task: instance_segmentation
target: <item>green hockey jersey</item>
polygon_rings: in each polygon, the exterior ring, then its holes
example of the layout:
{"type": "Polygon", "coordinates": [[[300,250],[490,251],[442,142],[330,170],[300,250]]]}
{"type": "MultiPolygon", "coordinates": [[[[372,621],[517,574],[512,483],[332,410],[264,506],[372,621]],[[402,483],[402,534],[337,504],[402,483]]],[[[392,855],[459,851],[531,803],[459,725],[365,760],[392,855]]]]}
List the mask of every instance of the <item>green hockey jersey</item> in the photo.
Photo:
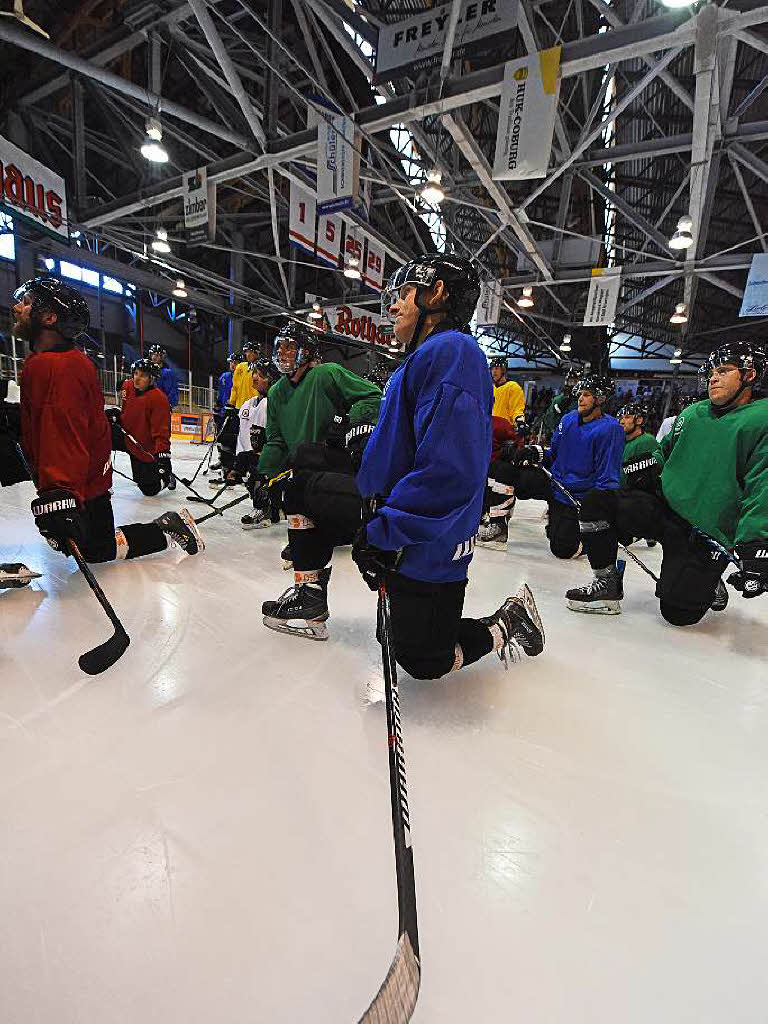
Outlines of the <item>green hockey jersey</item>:
{"type": "MultiPolygon", "coordinates": [[[[623,455],[623,466],[641,456],[651,455],[656,459],[660,466],[664,466],[664,458],[661,446],[652,434],[643,431],[637,438],[626,442],[623,455]]],[[[623,467],[620,474],[620,485],[625,487],[626,481],[623,467]]]]}
{"type": "Polygon", "coordinates": [[[701,401],[683,410],[662,443],[665,463],[661,478],[664,496],[672,509],[702,531],[729,547],[750,541],[768,539],[768,399],[758,399],[720,415],[715,414],[708,400],[701,401]]]}

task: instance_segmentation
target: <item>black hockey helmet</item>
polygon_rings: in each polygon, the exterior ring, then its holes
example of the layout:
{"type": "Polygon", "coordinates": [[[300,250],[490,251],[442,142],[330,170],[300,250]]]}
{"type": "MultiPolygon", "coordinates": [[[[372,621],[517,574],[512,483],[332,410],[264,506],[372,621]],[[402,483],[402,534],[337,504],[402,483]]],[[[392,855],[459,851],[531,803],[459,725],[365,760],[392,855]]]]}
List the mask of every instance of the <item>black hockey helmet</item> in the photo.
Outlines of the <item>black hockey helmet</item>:
{"type": "Polygon", "coordinates": [[[640,402],[628,402],[621,407],[616,414],[617,418],[624,416],[642,417],[645,421],[647,414],[645,407],[640,402]]]}
{"type": "Polygon", "coordinates": [[[250,373],[258,372],[269,381],[271,387],[279,378],[280,374],[274,362],[264,357],[258,359],[248,363],[248,369],[250,373]]]}
{"type": "Polygon", "coordinates": [[[415,301],[421,312],[411,339],[406,347],[409,352],[415,345],[414,339],[418,339],[427,311],[423,303],[423,292],[440,280],[445,283],[448,293],[445,305],[431,311],[444,313],[449,326],[462,330],[467,330],[480,296],[481,287],[478,265],[467,257],[450,254],[421,255],[406,263],[394,272],[382,291],[381,302],[382,318],[390,323],[389,309],[397,299],[401,287],[410,283],[416,287],[415,301]]]}
{"type": "Polygon", "coordinates": [[[502,356],[494,356],[490,361],[489,365],[489,369],[499,368],[505,371],[508,369],[507,358],[502,356]]]}
{"type": "Polygon", "coordinates": [[[158,354],[165,358],[167,353],[164,347],[159,344],[155,343],[149,346],[148,351],[148,355],[150,356],[158,354]]]}
{"type": "Polygon", "coordinates": [[[14,303],[20,302],[26,297],[30,295],[33,313],[38,317],[44,313],[54,313],[57,318],[55,324],[47,325],[50,329],[54,330],[66,340],[74,340],[86,331],[90,324],[90,314],[88,304],[79,292],[58,278],[51,276],[41,276],[26,281],[15,290],[12,297],[14,303]]]}
{"type": "Polygon", "coordinates": [[[758,384],[764,375],[766,367],[766,352],[752,342],[744,341],[725,343],[715,349],[709,356],[703,369],[708,377],[711,369],[726,364],[733,364],[742,371],[754,369],[756,373],[754,384],[758,384]]]}
{"type": "Polygon", "coordinates": [[[234,351],[229,354],[228,359],[228,363],[233,361],[237,364],[243,361],[243,353],[239,351],[234,351]]]}
{"type": "Polygon", "coordinates": [[[274,340],[273,362],[281,374],[290,376],[316,356],[319,346],[319,340],[318,332],[311,325],[289,318],[278,330],[274,340]],[[291,348],[295,348],[295,357],[290,361],[286,358],[286,354],[291,348]]]}
{"type": "Polygon", "coordinates": [[[243,344],[243,358],[245,358],[245,352],[250,351],[258,355],[259,351],[259,345],[256,343],[249,340],[245,340],[243,344]]]}
{"type": "Polygon", "coordinates": [[[143,357],[135,361],[131,364],[131,373],[138,371],[148,374],[152,381],[158,380],[160,376],[160,368],[147,357],[143,357]]]}
{"type": "Polygon", "coordinates": [[[581,391],[588,391],[598,400],[602,402],[606,401],[613,393],[613,385],[609,378],[596,373],[585,373],[580,376],[574,387],[574,392],[577,396],[581,391]]]}

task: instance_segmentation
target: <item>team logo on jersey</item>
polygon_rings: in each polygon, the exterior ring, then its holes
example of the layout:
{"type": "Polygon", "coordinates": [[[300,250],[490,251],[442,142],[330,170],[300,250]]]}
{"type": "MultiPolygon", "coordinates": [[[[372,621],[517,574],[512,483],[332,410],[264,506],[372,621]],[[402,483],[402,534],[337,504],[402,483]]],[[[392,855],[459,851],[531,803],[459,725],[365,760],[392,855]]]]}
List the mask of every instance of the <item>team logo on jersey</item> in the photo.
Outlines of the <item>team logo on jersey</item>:
{"type": "Polygon", "coordinates": [[[475,547],[477,535],[473,535],[473,536],[461,542],[456,548],[453,556],[452,561],[456,561],[468,556],[471,555],[475,547]]]}

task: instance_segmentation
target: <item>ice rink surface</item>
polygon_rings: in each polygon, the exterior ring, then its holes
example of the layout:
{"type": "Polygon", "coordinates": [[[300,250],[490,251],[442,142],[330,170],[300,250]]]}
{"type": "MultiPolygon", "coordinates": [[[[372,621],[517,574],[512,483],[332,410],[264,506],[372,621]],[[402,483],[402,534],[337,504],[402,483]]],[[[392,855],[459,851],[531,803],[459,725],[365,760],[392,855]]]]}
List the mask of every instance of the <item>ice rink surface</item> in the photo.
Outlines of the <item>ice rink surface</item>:
{"type": "MultiPolygon", "coordinates": [[[[0,1015],[3,1024],[353,1024],[378,988],[395,950],[396,910],[384,705],[365,703],[366,688],[381,689],[380,653],[374,638],[375,598],[363,585],[346,548],[334,557],[327,644],[286,637],[263,628],[259,605],[292,583],[278,563],[286,526],[245,534],[238,523],[249,501],[204,525],[205,555],[191,559],[176,551],[95,569],[132,639],[127,655],[102,677],[83,676],[76,657],[109,635],[109,624],[73,564],[47,548],[32,523],[29,484],[0,491],[0,559],[24,561],[45,575],[25,590],[0,592],[0,1015]]],[[[494,657],[439,682],[416,682],[400,673],[424,980],[414,1020],[422,1024],[710,1024],[764,1024],[768,1016],[768,638],[768,598],[747,602],[732,590],[728,611],[682,631],[660,620],[650,581],[628,563],[622,616],[581,616],[565,610],[563,591],[589,577],[587,562],[556,562],[547,551],[539,503],[518,504],[507,553],[477,551],[466,601],[468,614],[488,614],[526,578],[535,594],[548,637],[545,653],[506,672],[494,657]]],[[[114,503],[117,523],[147,520],[185,502],[185,489],[144,499],[131,483],[116,477],[114,503]]],[[[176,470],[188,475],[203,449],[175,445],[176,470]]],[[[656,570],[662,553],[638,543],[634,550],[656,570]]]]}

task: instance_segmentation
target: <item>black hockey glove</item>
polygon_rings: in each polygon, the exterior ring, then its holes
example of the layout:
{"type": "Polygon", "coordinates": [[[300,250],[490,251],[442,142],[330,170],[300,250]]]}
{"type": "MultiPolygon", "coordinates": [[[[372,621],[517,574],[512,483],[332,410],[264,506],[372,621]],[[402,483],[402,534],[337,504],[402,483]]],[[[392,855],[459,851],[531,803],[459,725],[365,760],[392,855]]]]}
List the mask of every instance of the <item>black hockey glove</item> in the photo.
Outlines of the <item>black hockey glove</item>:
{"type": "Polygon", "coordinates": [[[527,423],[524,415],[516,416],[515,423],[517,431],[521,438],[527,437],[531,433],[531,428],[527,423]]]}
{"type": "Polygon", "coordinates": [[[20,440],[21,432],[20,405],[0,400],[0,486],[10,486],[31,479],[17,451],[17,444],[20,440]]]}
{"type": "Polygon", "coordinates": [[[266,429],[262,426],[253,424],[250,428],[250,439],[252,451],[258,454],[261,452],[266,442],[266,429]]]}
{"type": "Polygon", "coordinates": [[[519,466],[538,466],[542,464],[544,459],[544,452],[542,447],[538,445],[527,445],[517,450],[513,455],[511,460],[514,465],[519,466]]]}
{"type": "Polygon", "coordinates": [[[250,479],[251,484],[250,491],[254,508],[260,509],[264,510],[268,508],[270,499],[270,489],[268,485],[268,477],[262,474],[254,473],[250,479]]]}
{"type": "Polygon", "coordinates": [[[365,582],[372,591],[377,591],[379,582],[387,572],[395,571],[400,563],[403,553],[402,549],[391,551],[381,549],[370,543],[367,536],[367,524],[363,524],[358,531],[353,541],[352,548],[352,556],[365,582]]]}
{"type": "Polygon", "coordinates": [[[111,426],[116,424],[121,425],[121,409],[117,407],[107,406],[105,409],[105,414],[111,426]]]}
{"type": "Polygon", "coordinates": [[[53,549],[69,555],[68,541],[73,540],[82,551],[84,543],[85,531],[80,509],[75,495],[64,489],[52,489],[41,493],[31,504],[31,509],[35,518],[36,525],[41,534],[53,549]]]}
{"type": "Polygon", "coordinates": [[[345,443],[352,465],[353,471],[356,475],[360,468],[364,451],[374,429],[373,425],[369,424],[362,424],[350,429],[346,435],[345,443]]]}
{"type": "Polygon", "coordinates": [[[156,454],[156,460],[163,485],[168,487],[172,479],[171,459],[169,451],[161,451],[156,454]]]}
{"type": "Polygon", "coordinates": [[[660,494],[660,480],[662,467],[653,455],[641,455],[631,460],[623,466],[624,476],[624,485],[626,489],[643,491],[652,494],[660,494]]]}
{"type": "Polygon", "coordinates": [[[728,583],[736,589],[740,591],[745,598],[754,598],[768,592],[768,540],[750,542],[739,546],[737,552],[742,562],[743,569],[731,574],[728,579],[728,583]]]}

